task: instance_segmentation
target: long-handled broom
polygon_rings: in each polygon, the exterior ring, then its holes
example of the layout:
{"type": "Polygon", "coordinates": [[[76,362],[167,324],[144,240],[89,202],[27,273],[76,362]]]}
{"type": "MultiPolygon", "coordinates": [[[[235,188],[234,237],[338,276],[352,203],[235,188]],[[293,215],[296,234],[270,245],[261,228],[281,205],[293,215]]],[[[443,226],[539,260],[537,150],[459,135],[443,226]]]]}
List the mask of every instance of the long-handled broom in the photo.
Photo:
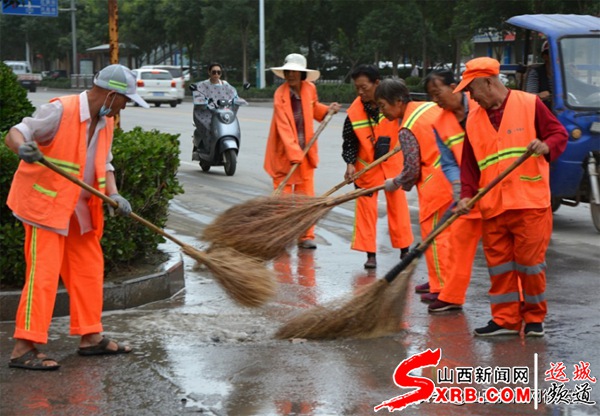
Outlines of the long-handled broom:
{"type": "MultiPolygon", "coordinates": [[[[179,245],[187,255],[206,265],[217,281],[232,298],[242,305],[252,307],[260,306],[275,295],[276,289],[276,282],[273,273],[265,267],[264,263],[256,259],[243,255],[228,247],[221,247],[213,249],[209,253],[198,250],[186,244],[145,219],[132,212],[129,216],[146,227],[179,245]]],[[[115,201],[76,177],[66,172],[46,159],[42,159],[40,163],[101,199],[113,207],[119,207],[115,201]]]]}
{"type": "MultiPolygon", "coordinates": [[[[323,306],[314,308],[293,318],[278,330],[274,337],[281,339],[295,338],[318,339],[332,339],[346,337],[369,337],[376,336],[389,327],[389,321],[384,319],[389,308],[389,301],[386,296],[388,288],[393,287],[395,279],[401,275],[406,282],[414,269],[414,265],[410,267],[413,260],[421,256],[434,239],[457,219],[459,215],[455,213],[437,227],[418,245],[409,252],[405,258],[388,272],[384,277],[366,287],[364,291],[345,303],[339,302],[333,302],[329,307],[323,306]]],[[[472,198],[467,203],[470,208],[511,172],[525,161],[532,153],[527,151],[472,198]]]]}
{"type": "Polygon", "coordinates": [[[346,185],[355,181],[359,177],[363,174],[368,171],[387,160],[392,156],[401,151],[401,146],[399,145],[394,148],[359,171],[355,173],[350,177],[341,182],[320,196],[328,196],[332,194],[346,185]]]}
{"type": "MultiPolygon", "coordinates": [[[[310,140],[305,146],[302,157],[303,160],[305,158],[309,150],[316,141],[319,136],[324,129],[327,125],[333,116],[334,112],[330,109],[320,124],[317,130],[313,136],[310,140]]],[[[300,164],[301,163],[293,164],[290,170],[286,176],[274,191],[273,190],[272,196],[276,196],[280,195],[284,188],[286,184],[300,164]]]]}
{"type": "Polygon", "coordinates": [[[312,197],[297,195],[283,195],[279,197],[259,197],[229,208],[204,229],[202,239],[211,243],[211,247],[229,247],[249,256],[267,261],[276,258],[284,252],[288,246],[296,242],[306,230],[317,222],[323,217],[335,206],[367,194],[383,189],[384,185],[367,189],[358,189],[336,197],[312,197]]]}

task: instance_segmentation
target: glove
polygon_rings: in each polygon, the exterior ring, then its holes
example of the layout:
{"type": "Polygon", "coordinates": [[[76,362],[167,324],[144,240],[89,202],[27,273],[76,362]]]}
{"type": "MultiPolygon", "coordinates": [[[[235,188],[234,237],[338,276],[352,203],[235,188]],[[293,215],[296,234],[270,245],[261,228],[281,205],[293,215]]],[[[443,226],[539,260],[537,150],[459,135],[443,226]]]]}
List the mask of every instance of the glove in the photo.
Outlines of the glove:
{"type": "MultiPolygon", "coordinates": [[[[116,209],[116,213],[123,216],[129,216],[129,215],[132,211],[132,209],[130,203],[123,197],[119,194],[113,194],[109,196],[113,200],[119,205],[116,209]]],[[[109,207],[112,208],[114,207],[109,207]]]]}
{"type": "Polygon", "coordinates": [[[453,198],[455,202],[458,202],[460,200],[461,188],[461,183],[459,182],[452,182],[452,186],[453,198]]]}
{"type": "Polygon", "coordinates": [[[34,163],[39,161],[43,159],[43,154],[39,149],[36,142],[32,141],[30,142],[26,142],[19,146],[18,150],[18,154],[20,158],[24,161],[28,163],[34,163]]]}
{"type": "Polygon", "coordinates": [[[390,178],[385,180],[385,191],[389,192],[393,192],[399,189],[401,187],[395,182],[394,178],[390,178]]]}

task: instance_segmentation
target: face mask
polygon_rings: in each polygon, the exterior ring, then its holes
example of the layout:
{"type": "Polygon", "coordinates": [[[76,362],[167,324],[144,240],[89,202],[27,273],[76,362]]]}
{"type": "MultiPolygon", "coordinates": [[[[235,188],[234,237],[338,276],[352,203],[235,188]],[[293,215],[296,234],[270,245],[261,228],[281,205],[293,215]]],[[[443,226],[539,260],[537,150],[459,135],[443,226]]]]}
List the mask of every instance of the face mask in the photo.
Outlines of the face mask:
{"type": "Polygon", "coordinates": [[[112,110],[111,108],[113,103],[116,96],[117,95],[113,95],[113,98],[109,106],[107,108],[106,105],[106,101],[108,97],[108,95],[105,99],[105,101],[101,107],[98,114],[101,117],[107,116],[112,110]]]}

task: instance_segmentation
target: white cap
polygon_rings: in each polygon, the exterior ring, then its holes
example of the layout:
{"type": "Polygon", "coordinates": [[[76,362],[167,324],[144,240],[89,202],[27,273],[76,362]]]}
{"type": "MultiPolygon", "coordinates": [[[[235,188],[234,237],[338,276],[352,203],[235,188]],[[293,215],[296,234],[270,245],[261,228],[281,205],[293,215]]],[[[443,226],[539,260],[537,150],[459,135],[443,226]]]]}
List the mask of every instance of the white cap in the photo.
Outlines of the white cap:
{"type": "Polygon", "coordinates": [[[294,53],[286,56],[283,66],[270,68],[274,73],[277,76],[281,78],[285,78],[284,72],[285,70],[294,71],[306,72],[307,76],[306,81],[313,81],[317,80],[320,76],[320,71],[317,70],[307,69],[307,63],[306,59],[303,55],[294,53]]]}
{"type": "Polygon", "coordinates": [[[94,84],[105,89],[115,91],[126,96],[139,105],[144,108],[149,108],[149,104],[136,93],[136,77],[130,69],[120,64],[112,64],[101,70],[94,79],[94,84]]]}

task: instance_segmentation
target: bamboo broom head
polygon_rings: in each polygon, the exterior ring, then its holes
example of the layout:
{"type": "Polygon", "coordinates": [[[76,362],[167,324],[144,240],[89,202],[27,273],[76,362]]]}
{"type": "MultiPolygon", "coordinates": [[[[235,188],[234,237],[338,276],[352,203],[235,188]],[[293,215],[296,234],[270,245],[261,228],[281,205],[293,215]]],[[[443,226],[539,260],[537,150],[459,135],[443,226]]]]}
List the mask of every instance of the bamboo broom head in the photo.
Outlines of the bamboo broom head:
{"type": "Polygon", "coordinates": [[[336,301],[326,306],[319,306],[298,315],[285,324],[276,332],[275,337],[279,339],[301,338],[308,339],[331,339],[352,337],[357,338],[371,338],[398,331],[405,306],[409,279],[417,265],[414,261],[395,279],[390,284],[384,279],[380,279],[367,286],[351,299],[346,301],[336,301]]]}
{"type": "Polygon", "coordinates": [[[241,254],[231,248],[214,248],[208,253],[200,251],[188,245],[181,247],[185,253],[199,262],[205,264],[227,294],[240,304],[244,306],[253,307],[261,306],[276,294],[276,283],[274,275],[261,261],[241,254]]]}
{"type": "Polygon", "coordinates": [[[295,243],[306,231],[328,212],[331,207],[326,206],[327,198],[305,196],[301,195],[283,195],[278,197],[262,197],[253,199],[229,208],[204,229],[201,238],[206,241],[210,242],[213,247],[230,247],[243,254],[267,261],[276,258],[284,252],[290,245],[295,243]]]}

